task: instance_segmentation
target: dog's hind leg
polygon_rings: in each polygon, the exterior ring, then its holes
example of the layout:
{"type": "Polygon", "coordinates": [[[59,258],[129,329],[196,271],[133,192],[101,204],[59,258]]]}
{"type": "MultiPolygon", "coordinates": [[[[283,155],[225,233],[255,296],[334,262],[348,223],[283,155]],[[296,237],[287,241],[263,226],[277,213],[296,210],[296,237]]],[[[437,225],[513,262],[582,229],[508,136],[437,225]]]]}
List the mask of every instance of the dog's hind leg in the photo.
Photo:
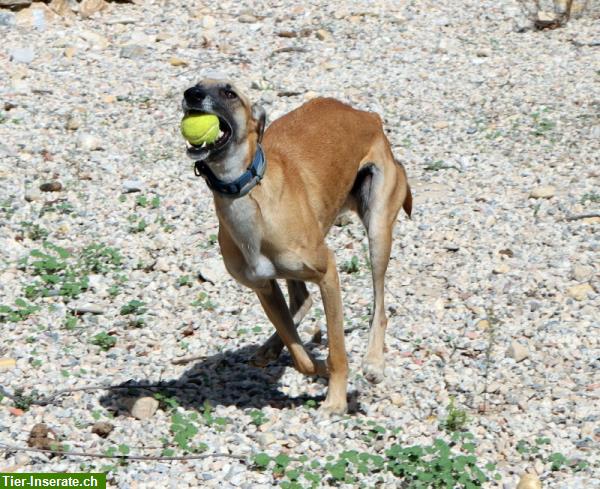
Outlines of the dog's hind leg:
{"type": "Polygon", "coordinates": [[[356,202],[356,209],[367,231],[369,246],[370,262],[372,273],[374,300],[374,305],[367,349],[363,362],[363,373],[370,382],[377,383],[382,381],[384,377],[384,348],[387,323],[384,300],[384,283],[391,250],[393,226],[399,209],[405,199],[406,191],[397,189],[398,173],[398,167],[394,164],[388,165],[368,165],[362,169],[358,176],[352,192],[356,202]]]}
{"type": "MultiPolygon", "coordinates": [[[[293,319],[294,326],[297,328],[304,317],[310,309],[312,305],[312,300],[304,282],[295,280],[286,280],[289,298],[289,309],[293,319]]],[[[251,362],[254,366],[260,367],[264,367],[279,357],[282,351],[284,344],[277,332],[276,332],[258,349],[252,357],[251,362]]]]}

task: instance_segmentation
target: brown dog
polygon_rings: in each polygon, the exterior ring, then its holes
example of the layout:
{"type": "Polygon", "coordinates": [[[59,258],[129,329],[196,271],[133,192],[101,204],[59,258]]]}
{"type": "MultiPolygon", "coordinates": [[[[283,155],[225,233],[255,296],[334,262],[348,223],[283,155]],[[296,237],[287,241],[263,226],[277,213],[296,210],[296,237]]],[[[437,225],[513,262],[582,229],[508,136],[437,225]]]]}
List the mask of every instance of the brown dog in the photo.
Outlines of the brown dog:
{"type": "Polygon", "coordinates": [[[368,233],[374,292],[374,310],[363,368],[366,377],[373,382],[382,381],[384,372],[384,339],[387,323],[384,304],[384,277],[389,261],[393,226],[401,205],[410,216],[412,199],[404,168],[394,158],[379,117],[375,114],[357,110],[334,99],[320,98],[311,101],[275,121],[264,133],[265,115],[263,109],[253,104],[233,85],[225,81],[206,79],[185,91],[183,103],[184,113],[210,113],[219,117],[221,133],[218,140],[209,145],[188,147],[188,155],[196,161],[196,172],[205,177],[212,191],[219,222],[219,243],[226,267],[235,279],[255,291],[276,332],[254,355],[254,364],[261,366],[278,357],[284,344],[288,349],[296,369],[306,375],[329,375],[329,389],[321,410],[330,413],[344,413],[347,408],[347,384],[348,366],[344,341],[342,304],[334,254],[325,243],[325,237],[338,215],[347,209],[357,211],[368,233]],[[319,285],[325,310],[329,350],[327,361],[318,360],[305,350],[296,329],[312,303],[305,284],[308,280],[319,285]],[[290,299],[288,307],[276,279],[286,279],[290,299]]]}

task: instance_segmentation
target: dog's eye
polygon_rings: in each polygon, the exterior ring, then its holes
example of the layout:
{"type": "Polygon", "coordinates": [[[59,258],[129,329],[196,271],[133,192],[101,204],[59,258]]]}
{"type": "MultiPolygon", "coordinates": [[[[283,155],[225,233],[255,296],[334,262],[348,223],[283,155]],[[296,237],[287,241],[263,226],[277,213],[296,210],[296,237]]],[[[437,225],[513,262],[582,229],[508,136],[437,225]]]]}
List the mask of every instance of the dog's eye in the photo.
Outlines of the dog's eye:
{"type": "Polygon", "coordinates": [[[231,90],[227,89],[222,89],[221,92],[222,96],[228,99],[235,99],[237,98],[237,94],[231,90]]]}

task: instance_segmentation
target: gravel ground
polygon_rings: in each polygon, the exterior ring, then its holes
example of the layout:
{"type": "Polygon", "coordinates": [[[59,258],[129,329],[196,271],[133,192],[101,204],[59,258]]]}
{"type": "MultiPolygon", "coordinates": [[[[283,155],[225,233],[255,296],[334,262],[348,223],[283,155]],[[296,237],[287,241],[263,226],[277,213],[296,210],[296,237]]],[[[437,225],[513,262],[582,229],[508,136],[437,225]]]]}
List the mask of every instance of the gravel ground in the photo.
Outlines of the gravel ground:
{"type": "MultiPolygon", "coordinates": [[[[5,305],[0,368],[4,397],[0,405],[0,444],[26,446],[33,425],[44,422],[73,451],[159,456],[163,446],[184,453],[173,439],[172,415],[200,416],[189,442],[211,456],[187,461],[132,461],[110,468],[110,487],[274,487],[280,478],[249,463],[255,453],[304,455],[317,462],[351,449],[381,453],[393,443],[427,445],[443,434],[450,403],[469,415],[464,428],[475,436],[477,460],[495,463],[502,480],[483,486],[514,488],[523,472],[535,473],[547,488],[600,488],[600,269],[598,256],[600,216],[600,18],[592,11],[555,30],[531,31],[516,1],[312,2],[304,8],[291,1],[224,2],[212,7],[199,2],[146,1],[135,4],[113,3],[91,17],[50,15],[0,10],[0,303],[5,305]],[[405,163],[415,198],[412,221],[400,216],[387,278],[387,380],[375,387],[363,379],[359,365],[366,346],[371,290],[364,232],[354,215],[340,221],[328,238],[340,265],[350,363],[351,414],[346,418],[323,419],[315,409],[327,386],[293,371],[288,355],[262,371],[248,366],[247,357],[272,331],[255,297],[225,274],[216,242],[217,223],[208,189],[193,173],[178,131],[181,91],[203,75],[217,70],[246,88],[251,98],[263,103],[271,121],[316,95],[332,96],[382,115],[397,157],[405,163]],[[23,396],[49,395],[60,389],[121,384],[148,386],[145,396],[162,391],[160,408],[147,399],[146,412],[133,412],[132,402],[145,392],[125,389],[75,391],[28,409],[23,396]],[[60,281],[39,298],[40,267],[60,281]],[[90,430],[95,421],[107,421],[115,427],[105,439],[90,430]],[[564,455],[566,462],[553,468],[552,453],[564,455]]],[[[110,461],[5,450],[0,471],[98,471],[110,461]]],[[[324,326],[321,302],[314,288],[315,305],[301,326],[304,335],[324,326]]],[[[387,472],[364,475],[365,486],[398,487],[399,481],[387,472]]],[[[314,344],[315,353],[325,355],[325,344],[314,344]]]]}

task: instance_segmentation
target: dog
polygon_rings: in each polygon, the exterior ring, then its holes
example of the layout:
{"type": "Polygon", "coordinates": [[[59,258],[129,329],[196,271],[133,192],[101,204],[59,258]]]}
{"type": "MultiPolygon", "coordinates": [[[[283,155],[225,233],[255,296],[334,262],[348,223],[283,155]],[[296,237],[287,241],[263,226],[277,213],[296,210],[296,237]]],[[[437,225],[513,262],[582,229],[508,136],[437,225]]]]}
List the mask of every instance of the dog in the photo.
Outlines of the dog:
{"type": "Polygon", "coordinates": [[[384,339],[387,322],[384,303],[384,281],[390,255],[393,227],[401,206],[410,217],[412,206],[412,197],[405,169],[394,157],[380,117],[376,114],[358,110],[332,98],[317,98],[309,101],[275,121],[265,130],[266,113],[260,105],[254,104],[230,81],[216,79],[204,79],[184,92],[182,106],[184,114],[213,114],[219,118],[220,133],[216,141],[200,146],[188,145],[187,155],[195,161],[196,174],[205,178],[212,192],[219,223],[218,240],[226,268],[236,280],[254,291],[276,331],[254,354],[252,364],[264,367],[279,356],[284,345],[289,351],[295,368],[305,375],[329,376],[327,396],[319,408],[328,415],[347,412],[347,388],[348,364],[345,346],[342,303],[334,253],[326,246],[325,237],[339,214],[351,209],[358,214],[367,231],[374,292],[374,306],[367,349],[362,366],[366,378],[375,383],[384,380],[384,339]],[[313,304],[305,282],[318,283],[325,311],[329,352],[326,361],[314,358],[304,347],[297,331],[298,325],[313,304]],[[276,279],[286,280],[289,295],[289,307],[276,279]]]}

